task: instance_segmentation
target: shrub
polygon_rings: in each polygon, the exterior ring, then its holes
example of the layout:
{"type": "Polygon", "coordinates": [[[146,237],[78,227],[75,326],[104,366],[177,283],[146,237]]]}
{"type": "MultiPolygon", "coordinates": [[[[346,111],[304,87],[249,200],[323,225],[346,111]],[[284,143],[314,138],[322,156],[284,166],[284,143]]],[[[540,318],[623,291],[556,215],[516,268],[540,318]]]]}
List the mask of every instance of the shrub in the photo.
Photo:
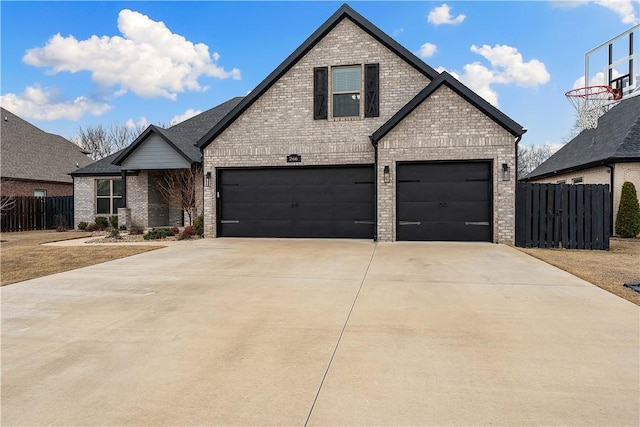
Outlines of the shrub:
{"type": "Polygon", "coordinates": [[[615,231],[618,236],[626,238],[632,238],[640,234],[640,206],[635,187],[632,182],[624,182],[622,189],[619,207],[616,218],[615,231]]]}
{"type": "Polygon", "coordinates": [[[141,235],[144,233],[144,229],[142,227],[135,225],[132,224],[129,228],[129,234],[132,235],[141,235]]]}
{"type": "Polygon", "coordinates": [[[120,235],[119,229],[115,228],[113,228],[110,233],[110,237],[118,239],[121,239],[122,237],[120,235]]]}
{"type": "Polygon", "coordinates": [[[203,215],[198,215],[195,219],[193,223],[193,231],[194,231],[196,235],[201,236],[204,234],[204,219],[203,215]]]}
{"type": "Polygon", "coordinates": [[[190,239],[193,235],[194,237],[195,233],[192,226],[186,226],[180,235],[178,236],[178,240],[183,240],[190,239]]]}
{"type": "Polygon", "coordinates": [[[171,230],[173,231],[174,235],[179,233],[179,228],[175,226],[171,227],[171,230]]]}
{"type": "Polygon", "coordinates": [[[66,227],[61,225],[56,228],[57,233],[58,232],[63,232],[67,231],[66,227]]]}
{"type": "Polygon", "coordinates": [[[86,231],[91,232],[97,231],[100,228],[94,223],[90,223],[92,224],[88,224],[86,228],[86,231]]]}
{"type": "Polygon", "coordinates": [[[78,223],[78,229],[81,230],[86,230],[88,225],[88,223],[83,221],[78,223]]]}
{"type": "Polygon", "coordinates": [[[160,227],[158,228],[154,228],[147,232],[143,237],[146,240],[151,240],[162,239],[166,237],[173,236],[175,235],[171,229],[172,228],[164,227],[160,227]]]}
{"type": "Polygon", "coordinates": [[[112,227],[113,228],[117,229],[118,227],[118,217],[117,215],[113,215],[109,217],[109,221],[112,227]]]}
{"type": "Polygon", "coordinates": [[[109,227],[109,220],[105,217],[96,217],[95,220],[95,226],[96,224],[98,230],[103,230],[109,227]]]}

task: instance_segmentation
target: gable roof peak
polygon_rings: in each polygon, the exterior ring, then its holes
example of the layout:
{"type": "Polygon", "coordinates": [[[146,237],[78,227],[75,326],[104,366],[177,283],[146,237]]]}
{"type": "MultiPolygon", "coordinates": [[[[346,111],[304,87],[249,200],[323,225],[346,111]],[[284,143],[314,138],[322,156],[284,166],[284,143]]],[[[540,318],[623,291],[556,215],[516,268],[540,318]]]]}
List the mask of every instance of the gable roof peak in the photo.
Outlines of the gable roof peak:
{"type": "Polygon", "coordinates": [[[392,52],[401,58],[418,71],[430,79],[435,79],[439,73],[369,21],[347,4],[343,3],[337,10],[270,74],[255,88],[222,120],[218,123],[198,141],[198,147],[203,149],[244,112],[318,43],[340,23],[343,19],[347,18],[392,52]]]}
{"type": "Polygon", "coordinates": [[[434,79],[410,101],[385,123],[379,129],[375,131],[371,137],[373,144],[377,143],[437,90],[444,85],[451,89],[507,131],[516,137],[522,136],[527,130],[499,110],[467,87],[446,71],[443,71],[434,79]]]}

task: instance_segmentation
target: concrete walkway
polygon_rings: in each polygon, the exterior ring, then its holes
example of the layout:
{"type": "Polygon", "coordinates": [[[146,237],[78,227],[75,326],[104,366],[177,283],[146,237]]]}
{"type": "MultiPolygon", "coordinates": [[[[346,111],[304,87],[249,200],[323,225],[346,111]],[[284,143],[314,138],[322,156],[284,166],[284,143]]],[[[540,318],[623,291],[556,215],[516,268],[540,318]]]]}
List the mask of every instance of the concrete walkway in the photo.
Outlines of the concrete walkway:
{"type": "Polygon", "coordinates": [[[332,240],[204,239],[68,272],[2,287],[2,425],[423,425],[638,425],[640,418],[640,308],[579,279],[509,247],[489,244],[383,243],[332,240]]]}

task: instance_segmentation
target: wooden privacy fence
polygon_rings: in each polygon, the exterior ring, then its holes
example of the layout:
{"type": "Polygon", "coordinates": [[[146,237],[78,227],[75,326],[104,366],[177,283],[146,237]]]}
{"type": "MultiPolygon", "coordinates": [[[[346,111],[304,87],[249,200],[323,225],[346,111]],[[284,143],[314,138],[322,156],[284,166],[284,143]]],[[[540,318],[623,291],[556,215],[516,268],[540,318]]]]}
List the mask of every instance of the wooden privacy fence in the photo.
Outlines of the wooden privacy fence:
{"type": "Polygon", "coordinates": [[[58,196],[45,198],[37,197],[2,197],[2,203],[3,207],[7,201],[12,199],[8,204],[6,209],[3,209],[1,219],[1,232],[37,230],[57,228],[58,226],[62,226],[72,228],[74,223],[73,212],[73,196],[58,196]]]}
{"type": "Polygon", "coordinates": [[[516,246],[527,247],[608,250],[611,231],[611,198],[608,185],[533,184],[529,183],[518,183],[516,194],[516,246]]]}

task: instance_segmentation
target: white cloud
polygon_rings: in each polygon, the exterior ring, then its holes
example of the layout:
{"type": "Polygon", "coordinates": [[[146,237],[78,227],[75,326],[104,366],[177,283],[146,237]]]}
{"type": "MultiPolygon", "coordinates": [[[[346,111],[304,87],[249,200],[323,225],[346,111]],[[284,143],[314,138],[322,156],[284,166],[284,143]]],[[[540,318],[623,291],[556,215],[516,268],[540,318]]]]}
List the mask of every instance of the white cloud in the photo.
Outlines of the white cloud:
{"type": "Polygon", "coordinates": [[[640,18],[638,15],[638,8],[640,4],[640,1],[636,0],[599,0],[595,1],[579,0],[573,0],[569,1],[563,0],[558,0],[550,2],[552,6],[560,8],[575,8],[583,5],[594,4],[608,9],[614,12],[621,18],[621,22],[625,24],[635,25],[640,23],[640,18]]]}
{"type": "Polygon", "coordinates": [[[635,25],[640,23],[640,20],[637,14],[640,2],[635,2],[632,0],[600,0],[595,3],[601,6],[611,10],[618,15],[621,19],[622,23],[626,24],[635,25]],[[638,3],[635,6],[634,3],[638,3]]]}
{"type": "Polygon", "coordinates": [[[424,59],[428,58],[434,55],[437,50],[437,46],[435,44],[429,43],[425,43],[423,44],[422,44],[418,53],[419,56],[424,59]]]}
{"type": "Polygon", "coordinates": [[[443,4],[436,7],[428,14],[427,19],[429,23],[436,25],[447,24],[452,25],[456,25],[461,23],[465,20],[466,16],[462,13],[454,18],[450,13],[451,9],[447,4],[443,4]]]}
{"type": "Polygon", "coordinates": [[[173,126],[191,118],[203,112],[201,110],[187,109],[183,114],[177,115],[172,118],[170,122],[170,126],[173,126]]]}
{"type": "Polygon", "coordinates": [[[128,128],[138,130],[142,130],[146,129],[149,125],[148,121],[147,121],[146,117],[142,116],[138,121],[134,121],[133,119],[130,119],[125,122],[125,126],[128,128]]]}
{"type": "Polygon", "coordinates": [[[497,45],[493,47],[486,45],[479,47],[472,45],[471,51],[484,57],[491,64],[490,68],[477,61],[463,66],[463,74],[449,72],[455,77],[494,106],[498,107],[498,93],[491,85],[498,84],[515,84],[519,86],[533,87],[547,83],[551,78],[543,63],[535,59],[525,62],[517,49],[506,45],[497,45]]]}
{"type": "Polygon", "coordinates": [[[175,100],[178,93],[186,91],[202,91],[207,89],[200,86],[198,79],[202,76],[206,76],[223,79],[229,78],[240,79],[240,73],[238,69],[227,71],[216,63],[221,56],[216,52],[210,55],[208,46],[202,43],[194,44],[182,36],[171,32],[163,22],[153,21],[147,16],[131,10],[125,9],[118,14],[118,27],[123,36],[93,36],[85,40],[78,40],[72,36],[64,37],[58,34],[50,38],[45,46],[28,49],[22,60],[27,64],[39,67],[49,67],[52,74],[67,72],[90,71],[94,82],[106,87],[118,86],[115,95],[120,96],[129,91],[143,98],[163,97],[175,100]]]}
{"type": "Polygon", "coordinates": [[[489,61],[496,72],[496,83],[514,83],[519,86],[536,86],[546,83],[550,80],[550,76],[546,69],[545,64],[536,59],[533,59],[525,63],[522,56],[515,47],[504,45],[496,45],[492,47],[485,45],[478,47],[472,44],[471,51],[480,55],[489,61]]]}
{"type": "Polygon", "coordinates": [[[43,88],[36,85],[27,87],[22,94],[18,94],[8,93],[0,97],[0,104],[15,114],[26,118],[40,120],[57,120],[61,119],[74,120],[78,120],[85,114],[90,114],[94,116],[99,116],[108,111],[111,107],[105,102],[95,101],[85,97],[78,97],[73,100],[66,100],[62,98],[58,90],[50,88],[43,88]]]}

